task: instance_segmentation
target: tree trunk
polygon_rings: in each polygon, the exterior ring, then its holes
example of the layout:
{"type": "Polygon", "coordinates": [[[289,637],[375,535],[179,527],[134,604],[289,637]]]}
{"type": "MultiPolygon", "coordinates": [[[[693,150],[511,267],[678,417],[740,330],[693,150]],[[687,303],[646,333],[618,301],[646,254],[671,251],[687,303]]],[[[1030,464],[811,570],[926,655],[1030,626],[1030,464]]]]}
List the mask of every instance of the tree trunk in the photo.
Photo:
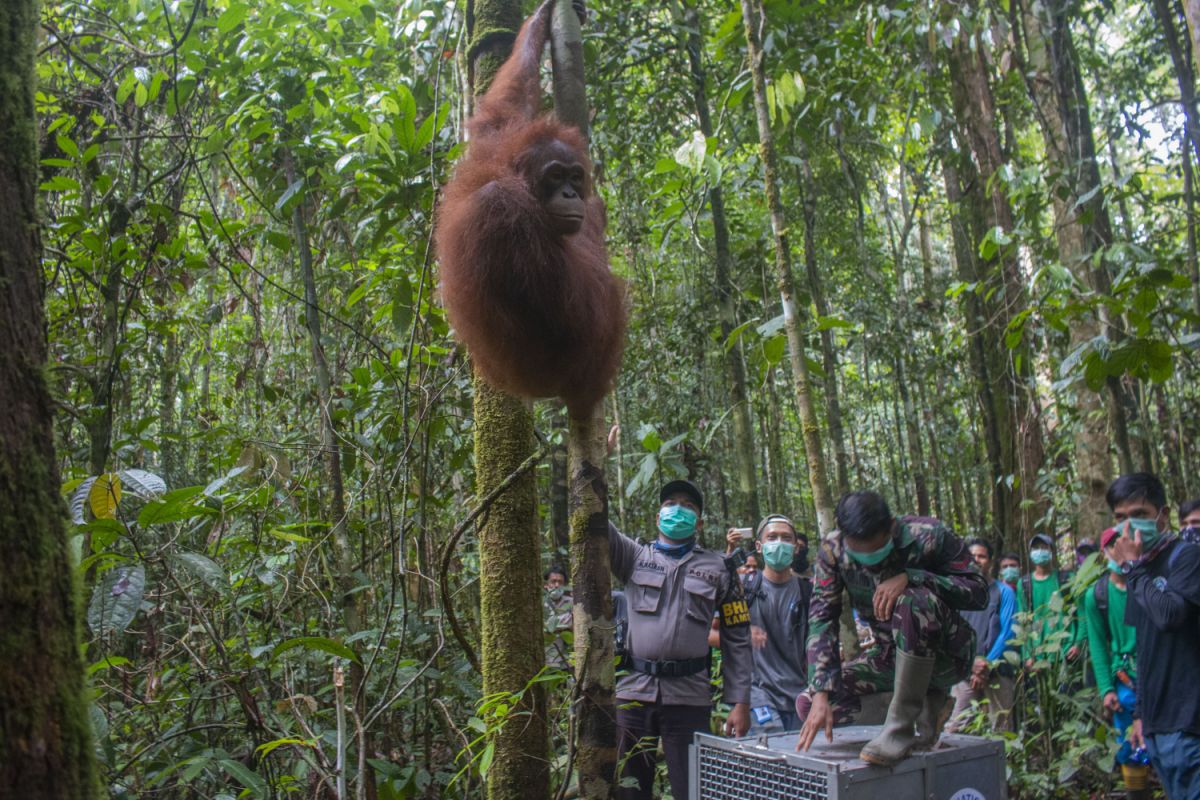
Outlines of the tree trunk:
{"type": "Polygon", "coordinates": [[[834,504],[829,489],[819,421],[812,392],[799,308],[796,304],[787,226],[778,185],[777,161],[766,96],[766,82],[761,45],[761,26],[766,23],[762,5],[758,0],[740,0],[754,90],[754,98],[764,176],[764,183],[774,237],[776,283],[780,295],[789,347],[789,359],[793,374],[795,399],[802,432],[810,483],[819,531],[824,534],[835,529],[834,504]]]}
{"type": "Polygon", "coordinates": [[[568,486],[568,448],[566,438],[568,434],[568,422],[565,414],[561,409],[555,411],[552,417],[552,427],[555,432],[562,432],[564,440],[553,445],[549,453],[550,463],[550,471],[549,504],[552,540],[555,560],[568,557],[570,548],[568,486]]]}
{"type": "MultiPolygon", "coordinates": [[[[733,260],[731,253],[729,232],[721,187],[714,183],[708,191],[714,232],[714,275],[725,372],[732,412],[737,494],[735,518],[758,522],[760,511],[754,455],[754,437],[740,340],[730,346],[728,339],[736,327],[736,297],[731,277],[733,260]]],[[[684,0],[683,24],[688,32],[686,46],[692,80],[694,104],[701,132],[707,138],[712,138],[713,130],[707,97],[706,72],[701,58],[702,48],[701,22],[693,0],[684,0]]]]}
{"type": "MultiPolygon", "coordinates": [[[[834,458],[835,486],[839,496],[849,491],[849,460],[846,446],[838,379],[838,360],[831,328],[825,327],[819,331],[822,360],[825,408],[834,458]]],[[[823,288],[816,251],[817,190],[808,155],[802,152],[798,172],[798,183],[801,188],[802,208],[804,223],[804,247],[806,275],[813,304],[819,317],[830,317],[830,310],[823,288]]]]}
{"type": "MultiPolygon", "coordinates": [[[[522,702],[510,710],[510,721],[495,734],[494,760],[487,774],[488,800],[538,800],[549,795],[548,741],[544,692],[540,685],[529,683],[544,665],[540,562],[535,475],[529,470],[496,499],[477,528],[479,541],[483,691],[485,696],[499,692],[523,692],[522,702]]],[[[474,383],[475,466],[478,498],[485,497],[529,459],[535,448],[531,404],[498,391],[476,376],[474,383]]],[[[511,39],[495,35],[501,31],[517,32],[522,20],[519,0],[477,0],[467,14],[474,24],[469,33],[474,96],[481,96],[511,50],[511,39]]]]}
{"type": "MultiPolygon", "coordinates": [[[[1189,42],[1181,42],[1176,27],[1176,5],[1170,0],[1152,0],[1151,6],[1163,31],[1165,42],[1175,70],[1177,82],[1180,92],[1180,106],[1185,119],[1184,132],[1186,138],[1192,143],[1192,153],[1185,147],[1182,155],[1185,160],[1195,157],[1200,157],[1200,121],[1197,117],[1196,95],[1194,78],[1195,74],[1194,65],[1186,51],[1192,49],[1189,42]]],[[[1062,0],[1056,0],[1056,5],[1061,4],[1062,0]]]]}
{"type": "MultiPolygon", "coordinates": [[[[1043,135],[1053,183],[1051,189],[1060,262],[1098,296],[1112,291],[1105,264],[1092,257],[1112,243],[1112,229],[1104,199],[1088,104],[1068,17],[1070,4],[1061,0],[1044,0],[1022,6],[1028,64],[1024,70],[1043,135]]],[[[1076,404],[1080,418],[1075,437],[1077,478],[1083,489],[1077,512],[1078,531],[1089,535],[1104,528],[1110,515],[1104,495],[1114,475],[1109,442],[1127,438],[1124,412],[1124,392],[1117,378],[1108,382],[1108,410],[1101,397],[1087,387],[1081,379],[1076,382],[1076,404]],[[1110,419],[1115,431],[1108,431],[1110,419]]],[[[1106,308],[1101,304],[1099,315],[1075,320],[1071,327],[1071,345],[1079,348],[1112,329],[1106,308]]]]}
{"type": "Polygon", "coordinates": [[[52,427],[53,402],[45,381],[47,349],[35,191],[38,181],[34,95],[34,56],[39,17],[36,0],[11,0],[0,5],[0,149],[0,442],[0,542],[4,555],[0,565],[0,652],[5,654],[0,677],[0,794],[34,800],[88,800],[98,796],[79,638],[80,611],[75,572],[69,556],[52,427]]]}
{"type": "MultiPolygon", "coordinates": [[[[617,760],[615,710],[614,629],[608,539],[609,497],[604,468],[606,456],[606,431],[603,401],[599,402],[587,418],[570,420],[569,447],[570,496],[570,529],[572,565],[574,644],[577,702],[573,705],[574,743],[578,768],[578,797],[588,800],[606,800],[614,796],[617,760]]],[[[565,123],[575,125],[587,137],[589,130],[580,23],[570,0],[556,0],[552,22],[552,54],[556,116],[565,123]]]]}
{"type": "Polygon", "coordinates": [[[1002,182],[995,177],[1004,163],[996,123],[995,106],[983,53],[971,45],[970,32],[964,28],[957,36],[949,54],[951,92],[962,141],[970,147],[978,172],[965,157],[954,168],[958,173],[958,187],[946,186],[966,201],[961,210],[969,222],[970,238],[964,243],[956,241],[956,259],[963,279],[981,286],[975,297],[967,299],[969,329],[973,329],[973,359],[982,359],[984,370],[977,369],[981,404],[989,404],[987,439],[989,460],[995,472],[992,499],[993,523],[1008,544],[1026,541],[1045,503],[1036,488],[1036,477],[1043,460],[1040,414],[1033,380],[1031,351],[1024,339],[1009,348],[1005,335],[1009,325],[1028,305],[1023,280],[1014,249],[996,241],[993,254],[976,261],[976,246],[989,232],[1010,237],[1014,229],[1013,213],[1002,182]]]}

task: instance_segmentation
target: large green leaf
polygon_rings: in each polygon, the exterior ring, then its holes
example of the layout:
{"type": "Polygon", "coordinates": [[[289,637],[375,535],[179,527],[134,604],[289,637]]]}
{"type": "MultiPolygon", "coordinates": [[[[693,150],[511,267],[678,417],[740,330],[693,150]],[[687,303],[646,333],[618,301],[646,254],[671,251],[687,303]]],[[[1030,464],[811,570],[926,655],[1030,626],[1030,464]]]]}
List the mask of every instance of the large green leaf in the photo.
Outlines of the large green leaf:
{"type": "Polygon", "coordinates": [[[106,572],[94,589],[87,613],[88,627],[97,635],[112,631],[123,631],[133,620],[142,602],[145,584],[145,571],[142,565],[124,565],[106,572]]]}
{"type": "Polygon", "coordinates": [[[171,559],[178,564],[186,571],[213,589],[223,592],[229,589],[229,580],[223,569],[211,559],[199,553],[184,551],[172,554],[171,559]]]}
{"type": "Polygon", "coordinates": [[[292,649],[299,647],[307,649],[322,651],[360,663],[358,655],[345,645],[324,637],[297,637],[283,642],[275,647],[272,655],[277,656],[292,649]]]}
{"type": "Polygon", "coordinates": [[[144,500],[156,499],[166,493],[167,489],[165,481],[156,474],[140,469],[125,469],[116,473],[126,491],[144,500]]]}

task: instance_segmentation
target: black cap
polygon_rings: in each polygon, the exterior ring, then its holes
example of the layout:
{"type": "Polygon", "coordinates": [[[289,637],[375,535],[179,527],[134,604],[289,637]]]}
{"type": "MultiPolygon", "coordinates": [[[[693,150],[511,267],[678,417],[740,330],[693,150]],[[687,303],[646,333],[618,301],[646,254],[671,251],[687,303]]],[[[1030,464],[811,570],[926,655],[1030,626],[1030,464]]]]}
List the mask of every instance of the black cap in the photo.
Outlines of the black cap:
{"type": "Polygon", "coordinates": [[[1033,549],[1038,543],[1042,543],[1048,548],[1052,550],[1054,549],[1054,542],[1052,538],[1046,534],[1042,533],[1037,533],[1029,540],[1029,549],[1033,549]]]}
{"type": "Polygon", "coordinates": [[[1097,552],[1096,544],[1090,539],[1085,538],[1079,542],[1075,549],[1077,554],[1085,555],[1097,552]]]}
{"type": "Polygon", "coordinates": [[[680,493],[684,493],[693,499],[701,512],[703,511],[703,495],[697,486],[693,483],[684,479],[678,479],[667,482],[661,489],[659,498],[660,504],[673,494],[680,493]]]}

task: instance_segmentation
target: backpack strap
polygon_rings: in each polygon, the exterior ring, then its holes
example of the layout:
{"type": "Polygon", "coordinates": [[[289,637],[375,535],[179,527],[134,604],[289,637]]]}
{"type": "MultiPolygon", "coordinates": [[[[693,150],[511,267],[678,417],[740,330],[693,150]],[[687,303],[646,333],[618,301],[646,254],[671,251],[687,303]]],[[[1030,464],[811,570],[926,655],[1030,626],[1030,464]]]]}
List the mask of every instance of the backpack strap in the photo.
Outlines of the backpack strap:
{"type": "Polygon", "coordinates": [[[1104,574],[1093,586],[1093,597],[1100,615],[1106,626],[1108,625],[1107,616],[1109,587],[1110,581],[1108,575],[1104,574]]]}

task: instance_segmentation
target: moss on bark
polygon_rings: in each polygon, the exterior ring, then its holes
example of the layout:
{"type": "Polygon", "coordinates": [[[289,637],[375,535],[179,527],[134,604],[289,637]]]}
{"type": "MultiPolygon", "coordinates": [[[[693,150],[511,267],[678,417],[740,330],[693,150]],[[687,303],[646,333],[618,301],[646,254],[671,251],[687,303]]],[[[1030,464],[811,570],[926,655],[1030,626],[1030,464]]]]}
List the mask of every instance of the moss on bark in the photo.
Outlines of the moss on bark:
{"type": "Polygon", "coordinates": [[[52,405],[43,372],[47,353],[35,208],[36,167],[33,89],[35,34],[38,18],[36,0],[10,0],[0,5],[0,442],[0,548],[5,556],[0,561],[0,692],[0,796],[86,800],[97,796],[84,691],[84,673],[78,642],[79,606],[74,569],[70,562],[52,438],[52,405]]]}

